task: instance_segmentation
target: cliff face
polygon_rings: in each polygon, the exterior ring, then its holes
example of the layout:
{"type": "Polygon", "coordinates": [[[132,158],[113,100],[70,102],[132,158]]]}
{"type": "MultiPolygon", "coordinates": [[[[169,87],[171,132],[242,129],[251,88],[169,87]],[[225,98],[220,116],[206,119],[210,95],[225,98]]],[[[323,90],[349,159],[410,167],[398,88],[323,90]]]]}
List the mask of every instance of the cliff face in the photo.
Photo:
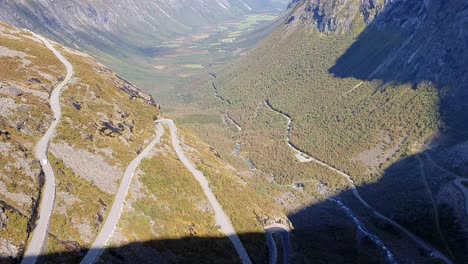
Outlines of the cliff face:
{"type": "Polygon", "coordinates": [[[464,51],[468,48],[468,2],[461,0],[450,0],[446,1],[436,0],[417,1],[403,0],[388,1],[378,0],[356,0],[352,1],[338,0],[325,1],[321,0],[295,0],[290,4],[291,12],[286,22],[291,27],[303,26],[315,29],[326,34],[336,33],[343,34],[358,27],[363,22],[368,26],[350,49],[337,63],[337,67],[331,71],[336,74],[346,76],[354,76],[362,78],[383,78],[387,80],[394,79],[394,74],[398,75],[397,81],[419,82],[423,80],[428,80],[442,86],[448,85],[459,86],[461,80],[467,80],[468,53],[464,51]],[[371,66],[364,64],[351,66],[357,61],[372,60],[371,66]],[[377,51],[380,55],[373,57],[371,53],[377,51]]]}
{"type": "Polygon", "coordinates": [[[359,20],[363,20],[367,24],[371,22],[377,14],[381,12],[385,6],[385,2],[381,0],[355,0],[351,1],[343,0],[333,0],[329,1],[319,0],[307,0],[303,1],[295,0],[289,4],[289,8],[294,8],[286,21],[293,26],[303,25],[302,26],[317,28],[321,32],[328,34],[334,32],[339,33],[343,33],[350,30],[353,25],[359,20]]]}
{"type": "Polygon", "coordinates": [[[399,68],[406,70],[402,74],[407,81],[414,81],[429,80],[441,87],[447,85],[455,86],[466,85],[462,83],[468,79],[467,71],[468,59],[468,30],[468,2],[461,0],[450,0],[446,1],[432,0],[430,1],[395,1],[377,18],[373,27],[382,32],[388,31],[392,28],[398,29],[404,37],[400,45],[391,52],[378,71],[381,73],[398,71],[399,68]]]}

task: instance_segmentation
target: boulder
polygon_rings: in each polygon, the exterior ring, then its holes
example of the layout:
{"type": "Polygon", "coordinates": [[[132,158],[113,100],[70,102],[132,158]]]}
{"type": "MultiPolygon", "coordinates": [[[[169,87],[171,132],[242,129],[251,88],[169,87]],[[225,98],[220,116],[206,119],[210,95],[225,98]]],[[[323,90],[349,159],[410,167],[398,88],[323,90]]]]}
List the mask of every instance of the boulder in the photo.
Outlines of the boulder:
{"type": "Polygon", "coordinates": [[[7,226],[8,218],[6,214],[4,212],[3,208],[0,207],[0,230],[5,230],[7,226]]]}
{"type": "Polygon", "coordinates": [[[0,90],[0,94],[1,94],[13,97],[21,96],[23,92],[22,91],[21,89],[16,86],[7,86],[5,87],[1,87],[0,90]]]}

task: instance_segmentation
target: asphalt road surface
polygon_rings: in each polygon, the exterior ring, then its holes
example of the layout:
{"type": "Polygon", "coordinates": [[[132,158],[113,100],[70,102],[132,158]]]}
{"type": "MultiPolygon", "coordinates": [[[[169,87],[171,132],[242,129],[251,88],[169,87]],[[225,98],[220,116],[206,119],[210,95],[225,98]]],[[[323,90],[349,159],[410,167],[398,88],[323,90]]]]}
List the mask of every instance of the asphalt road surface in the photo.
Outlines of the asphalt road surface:
{"type": "Polygon", "coordinates": [[[196,169],[196,165],[189,160],[185,155],[180,145],[180,142],[177,133],[177,128],[173,120],[167,119],[162,119],[155,122],[162,124],[166,124],[169,126],[172,144],[180,160],[183,164],[194,176],[202,188],[210,204],[214,211],[216,224],[225,235],[231,240],[241,260],[244,264],[248,264],[252,263],[248,255],[229,218],[224,212],[220,204],[213,193],[206,178],[203,173],[196,169]]]}
{"type": "Polygon", "coordinates": [[[162,127],[159,123],[156,128],[156,136],[152,141],[130,164],[127,168],[122,179],[110,211],[105,222],[91,248],[85,256],[81,263],[84,264],[90,264],[96,262],[97,258],[101,255],[102,251],[106,246],[109,239],[112,235],[117,225],[122,213],[125,201],[132,179],[137,168],[143,159],[143,158],[147,156],[151,150],[159,141],[164,132],[162,127]]]}
{"type": "Polygon", "coordinates": [[[280,234],[282,239],[283,257],[283,264],[289,264],[289,229],[287,226],[280,224],[276,223],[265,227],[264,228],[267,241],[267,245],[269,250],[269,264],[277,264],[277,246],[273,236],[275,234],[280,234]]]}
{"type": "Polygon", "coordinates": [[[52,51],[57,58],[65,65],[67,73],[65,78],[60,84],[56,86],[52,92],[49,100],[51,109],[54,115],[54,119],[46,133],[40,140],[36,147],[36,158],[40,161],[45,177],[45,181],[43,189],[39,212],[39,218],[36,226],[33,231],[31,239],[22,261],[23,264],[35,263],[38,257],[44,249],[51,215],[53,211],[55,199],[55,175],[47,157],[48,147],[50,142],[54,135],[55,130],[61,118],[60,95],[63,88],[69,81],[73,74],[73,68],[70,62],[65,59],[53,46],[48,40],[41,36],[34,34],[34,37],[42,41],[48,49],[52,51]]]}

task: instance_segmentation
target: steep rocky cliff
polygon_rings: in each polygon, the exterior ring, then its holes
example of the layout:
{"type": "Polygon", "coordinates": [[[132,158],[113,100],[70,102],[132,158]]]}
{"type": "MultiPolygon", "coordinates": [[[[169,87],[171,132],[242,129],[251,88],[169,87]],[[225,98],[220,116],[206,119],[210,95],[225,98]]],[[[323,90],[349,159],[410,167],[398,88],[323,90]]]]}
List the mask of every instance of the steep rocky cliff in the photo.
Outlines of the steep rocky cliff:
{"type": "Polygon", "coordinates": [[[467,106],[468,90],[465,85],[468,78],[468,52],[468,33],[466,29],[468,24],[468,2],[461,0],[453,0],[445,1],[433,0],[421,1],[399,0],[392,1],[364,0],[347,1],[339,0],[326,1],[316,0],[303,0],[290,3],[291,12],[286,21],[289,28],[304,27],[317,30],[325,34],[345,34],[351,31],[360,31],[365,28],[350,48],[337,61],[335,66],[331,68],[330,72],[340,77],[355,77],[366,80],[374,80],[379,79],[401,83],[411,83],[415,85],[423,81],[430,81],[443,91],[442,96],[446,106],[444,110],[461,113],[467,106]]]}
{"type": "Polygon", "coordinates": [[[353,0],[349,1],[345,0],[333,0],[329,1],[319,0],[293,0],[288,7],[293,9],[288,17],[287,22],[292,26],[296,26],[300,25],[308,27],[312,27],[317,29],[321,32],[328,34],[333,32],[342,33],[351,30],[352,26],[356,24],[360,21],[363,21],[367,24],[371,22],[383,9],[385,5],[384,0],[353,0]]]}
{"type": "Polygon", "coordinates": [[[332,69],[333,73],[350,76],[355,75],[362,78],[383,78],[387,80],[395,78],[399,81],[419,82],[423,80],[428,80],[437,84],[441,88],[446,85],[459,86],[463,84],[462,80],[468,80],[467,67],[468,55],[465,51],[468,47],[468,2],[461,0],[440,1],[436,0],[419,1],[401,0],[390,1],[376,0],[356,0],[352,1],[336,0],[329,1],[313,0],[295,1],[290,4],[291,12],[287,19],[286,23],[292,26],[300,25],[315,29],[326,34],[335,33],[343,34],[352,30],[361,30],[363,21],[368,26],[349,50],[337,63],[336,67],[332,69]],[[356,65],[355,61],[367,61],[356,65]]]}

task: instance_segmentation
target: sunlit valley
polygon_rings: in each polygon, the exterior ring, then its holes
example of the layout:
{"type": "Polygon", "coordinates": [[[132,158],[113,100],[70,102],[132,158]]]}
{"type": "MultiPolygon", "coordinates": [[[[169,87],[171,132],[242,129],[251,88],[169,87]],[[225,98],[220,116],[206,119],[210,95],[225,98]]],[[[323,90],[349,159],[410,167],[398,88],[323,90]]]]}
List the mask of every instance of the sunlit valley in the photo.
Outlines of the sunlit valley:
{"type": "Polygon", "coordinates": [[[468,263],[468,3],[464,0],[393,0],[175,0],[59,1],[19,0],[0,3],[0,263],[392,263],[468,263]]]}

